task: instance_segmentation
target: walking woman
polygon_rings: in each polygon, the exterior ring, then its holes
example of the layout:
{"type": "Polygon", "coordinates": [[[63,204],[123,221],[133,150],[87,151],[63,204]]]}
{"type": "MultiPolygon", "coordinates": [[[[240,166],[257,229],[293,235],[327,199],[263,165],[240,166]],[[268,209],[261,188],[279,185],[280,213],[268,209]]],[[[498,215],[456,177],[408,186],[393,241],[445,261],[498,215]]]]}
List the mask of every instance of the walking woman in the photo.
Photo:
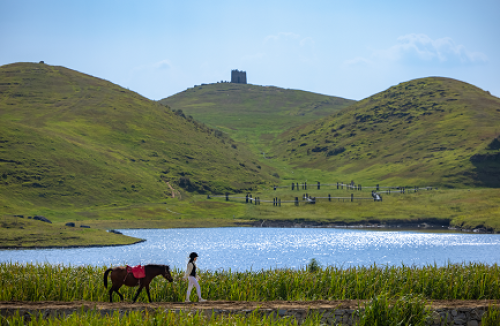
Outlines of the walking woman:
{"type": "Polygon", "coordinates": [[[199,277],[197,275],[197,268],[195,263],[196,259],[197,261],[198,255],[196,252],[192,252],[189,256],[189,260],[185,274],[185,278],[187,279],[189,283],[188,285],[187,294],[185,302],[191,302],[189,298],[190,298],[191,293],[193,286],[195,286],[199,300],[199,302],[205,302],[206,300],[201,297],[201,292],[200,287],[198,281],[199,277]]]}

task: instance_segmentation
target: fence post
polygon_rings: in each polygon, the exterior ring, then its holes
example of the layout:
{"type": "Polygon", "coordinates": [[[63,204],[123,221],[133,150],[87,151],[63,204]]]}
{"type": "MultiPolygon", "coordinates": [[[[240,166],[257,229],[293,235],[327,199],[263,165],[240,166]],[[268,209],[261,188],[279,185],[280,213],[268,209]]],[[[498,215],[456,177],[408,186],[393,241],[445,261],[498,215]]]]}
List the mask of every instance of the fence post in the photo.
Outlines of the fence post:
{"type": "Polygon", "coordinates": [[[276,191],[276,186],[274,186],[274,191],[276,191]]]}
{"type": "Polygon", "coordinates": [[[291,188],[292,192],[294,189],[294,184],[292,181],[291,188]]]}
{"type": "Polygon", "coordinates": [[[249,197],[250,201],[250,204],[254,203],[253,202],[253,197],[251,193],[250,195],[250,199],[249,197]]]}
{"type": "Polygon", "coordinates": [[[210,199],[210,194],[207,194],[207,199],[210,199]]]}
{"type": "Polygon", "coordinates": [[[376,187],[376,191],[379,191],[379,184],[377,184],[376,187]]]}
{"type": "Polygon", "coordinates": [[[248,193],[246,196],[246,203],[248,203],[249,198],[248,197],[248,193]]]}
{"type": "Polygon", "coordinates": [[[304,186],[305,188],[303,189],[307,190],[307,184],[308,183],[304,182],[304,186]]]}
{"type": "Polygon", "coordinates": [[[337,185],[337,191],[339,188],[339,183],[337,181],[336,187],[337,185]]]}
{"type": "Polygon", "coordinates": [[[351,194],[351,202],[353,202],[353,194],[351,194]]]}
{"type": "Polygon", "coordinates": [[[225,197],[227,202],[229,200],[228,196],[229,194],[230,193],[226,192],[225,197]]]}
{"type": "Polygon", "coordinates": [[[331,201],[331,196],[332,195],[328,194],[328,200],[331,201]]]}
{"type": "Polygon", "coordinates": [[[295,206],[299,206],[299,204],[298,197],[295,197],[295,206]]]}
{"type": "Polygon", "coordinates": [[[320,190],[320,182],[318,182],[317,185],[317,189],[320,190]]]}

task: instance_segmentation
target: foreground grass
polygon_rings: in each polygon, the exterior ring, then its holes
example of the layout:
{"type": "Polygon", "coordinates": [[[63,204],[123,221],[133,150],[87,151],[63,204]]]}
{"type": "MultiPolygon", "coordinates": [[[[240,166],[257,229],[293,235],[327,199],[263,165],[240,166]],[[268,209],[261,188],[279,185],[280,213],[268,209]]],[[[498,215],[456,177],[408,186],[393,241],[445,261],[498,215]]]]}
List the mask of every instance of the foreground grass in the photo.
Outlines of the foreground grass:
{"type": "MultiPolygon", "coordinates": [[[[464,264],[441,267],[432,266],[418,267],[360,267],[345,269],[334,267],[320,268],[313,272],[305,270],[275,270],[233,273],[222,271],[201,273],[203,297],[213,300],[254,301],[287,300],[310,300],[369,299],[364,303],[360,303],[359,307],[362,311],[354,311],[356,325],[426,325],[430,314],[425,305],[433,300],[466,299],[475,300],[500,298],[500,269],[498,265],[464,264]]],[[[105,267],[94,267],[90,266],[72,267],[44,264],[31,264],[23,265],[1,263],[0,268],[0,300],[5,301],[74,301],[78,300],[95,301],[107,301],[107,291],[100,285],[105,267]]],[[[297,325],[298,321],[293,318],[279,318],[274,314],[262,314],[255,312],[245,315],[206,315],[202,313],[193,313],[144,310],[122,314],[118,312],[103,316],[97,311],[74,313],[66,317],[48,318],[34,315],[27,319],[19,314],[2,319],[2,324],[17,325],[66,325],[81,324],[104,325],[156,325],[160,324],[195,325],[297,325]]],[[[180,271],[173,271],[174,284],[158,278],[153,281],[151,288],[154,300],[172,302],[183,301],[187,283],[180,280],[180,271]]],[[[497,325],[499,318],[498,310],[490,310],[483,318],[482,325],[497,325]]],[[[313,313],[308,316],[302,325],[318,325],[322,314],[313,313]]],[[[135,288],[122,289],[122,292],[129,301],[135,288]]],[[[144,293],[138,300],[146,300],[144,293]]]]}
{"type": "MultiPolygon", "coordinates": [[[[176,313],[169,311],[158,310],[154,311],[144,310],[146,311],[132,311],[121,315],[117,310],[111,315],[107,314],[103,316],[97,311],[74,313],[68,316],[56,318],[54,317],[46,318],[34,315],[28,317],[17,314],[0,320],[8,325],[101,325],[174,325],[185,326],[189,325],[228,326],[259,325],[278,326],[298,325],[298,320],[292,317],[280,318],[274,313],[268,315],[262,314],[257,311],[245,316],[236,314],[232,315],[214,315],[208,316],[199,312],[195,313],[183,312],[176,313]]],[[[360,326],[367,325],[427,325],[430,313],[424,306],[425,301],[417,298],[401,298],[394,304],[389,305],[387,298],[382,296],[376,298],[364,306],[365,311],[360,313],[355,312],[356,320],[355,324],[360,326]]],[[[497,325],[500,320],[498,310],[492,309],[485,314],[481,322],[483,326],[497,325]]],[[[300,325],[321,325],[321,313],[310,313],[306,319],[302,321],[300,325]]]]}
{"type": "MultiPolygon", "coordinates": [[[[274,315],[262,316],[258,313],[254,313],[248,316],[234,315],[205,316],[201,313],[191,313],[183,312],[177,313],[162,310],[150,311],[132,311],[126,314],[121,314],[117,311],[111,315],[102,316],[98,311],[74,313],[64,318],[47,318],[32,316],[27,324],[25,317],[17,315],[0,320],[4,321],[9,325],[69,325],[115,325],[119,326],[126,325],[155,325],[170,325],[189,326],[193,325],[224,326],[262,325],[279,326],[297,325],[297,321],[293,318],[278,318],[274,315]]],[[[319,325],[320,315],[317,314],[306,319],[302,325],[319,325]]]]}
{"type": "MultiPolygon", "coordinates": [[[[210,300],[251,301],[291,300],[295,301],[356,299],[365,300],[384,295],[394,298],[412,295],[419,295],[428,300],[465,300],[500,299],[500,266],[496,265],[471,264],[452,264],[442,267],[430,265],[422,267],[392,266],[353,267],[345,269],[337,266],[321,268],[314,272],[303,270],[282,269],[253,272],[208,271],[201,273],[202,296],[210,300]]],[[[0,301],[74,301],[78,300],[104,302],[109,300],[108,289],[104,289],[102,277],[106,267],[82,266],[78,267],[44,264],[22,264],[1,263],[0,268],[0,301]]],[[[188,284],[182,279],[182,271],[173,271],[174,282],[170,283],[158,276],[151,284],[152,300],[162,302],[184,302],[188,284]]],[[[126,301],[130,301],[137,288],[121,288],[126,301]]],[[[147,302],[146,294],[142,293],[138,300],[147,302]]]]}

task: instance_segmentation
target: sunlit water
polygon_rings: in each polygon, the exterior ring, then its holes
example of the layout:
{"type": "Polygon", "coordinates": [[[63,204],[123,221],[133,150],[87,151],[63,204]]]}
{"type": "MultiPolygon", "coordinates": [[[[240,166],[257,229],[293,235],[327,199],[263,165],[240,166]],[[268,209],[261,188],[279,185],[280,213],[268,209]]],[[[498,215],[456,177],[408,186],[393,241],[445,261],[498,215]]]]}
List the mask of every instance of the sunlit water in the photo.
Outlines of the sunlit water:
{"type": "Polygon", "coordinates": [[[316,258],[322,265],[350,266],[367,265],[412,265],[421,266],[429,264],[445,265],[449,263],[477,262],[489,264],[500,263],[500,235],[487,234],[431,233],[400,231],[380,231],[341,229],[307,228],[197,228],[193,229],[159,229],[121,230],[124,234],[148,240],[145,242],[128,246],[68,249],[8,250],[0,250],[0,262],[34,262],[70,265],[132,265],[153,263],[164,264],[184,269],[189,252],[195,251],[200,255],[198,265],[200,269],[241,271],[280,268],[300,268],[305,266],[312,258],[316,258]]]}

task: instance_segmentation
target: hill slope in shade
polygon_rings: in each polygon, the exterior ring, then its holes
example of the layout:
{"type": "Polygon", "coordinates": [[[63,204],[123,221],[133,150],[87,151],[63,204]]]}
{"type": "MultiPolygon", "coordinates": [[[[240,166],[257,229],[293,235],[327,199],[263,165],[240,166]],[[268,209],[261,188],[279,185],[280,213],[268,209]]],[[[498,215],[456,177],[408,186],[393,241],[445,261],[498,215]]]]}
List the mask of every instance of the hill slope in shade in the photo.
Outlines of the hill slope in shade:
{"type": "Polygon", "coordinates": [[[171,194],[167,181],[177,190],[221,192],[228,190],[247,189],[256,185],[275,181],[272,169],[258,163],[255,157],[241,145],[234,142],[227,137],[198,123],[175,114],[168,108],[109,82],[62,67],[28,63],[17,63],[0,67],[0,207],[8,211],[10,207],[67,207],[91,205],[116,205],[158,201],[171,194]]]}
{"type": "Polygon", "coordinates": [[[219,83],[197,86],[159,101],[169,106],[174,110],[180,110],[188,115],[192,115],[195,119],[213,127],[223,130],[229,134],[235,139],[249,144],[257,151],[265,151],[269,143],[279,134],[288,129],[333,113],[355,102],[351,100],[303,91],[278,88],[278,87],[228,83],[219,83]]]}
{"type": "Polygon", "coordinates": [[[470,84],[447,78],[430,77],[405,82],[363,100],[337,113],[283,133],[274,147],[274,153],[283,160],[297,166],[323,169],[360,181],[392,183],[396,185],[442,185],[451,187],[474,186],[500,187],[500,99],[470,84]]]}

